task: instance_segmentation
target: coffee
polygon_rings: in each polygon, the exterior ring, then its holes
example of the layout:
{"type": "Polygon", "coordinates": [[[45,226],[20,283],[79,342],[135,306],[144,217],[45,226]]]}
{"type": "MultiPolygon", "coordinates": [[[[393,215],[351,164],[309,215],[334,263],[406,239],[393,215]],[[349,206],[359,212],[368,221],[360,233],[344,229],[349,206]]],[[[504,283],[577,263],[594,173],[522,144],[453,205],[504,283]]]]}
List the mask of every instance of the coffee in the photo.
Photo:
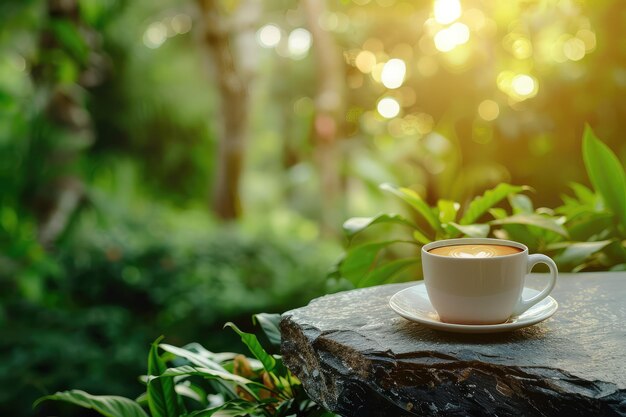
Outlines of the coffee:
{"type": "Polygon", "coordinates": [[[465,244],[461,245],[453,245],[440,247],[429,250],[428,252],[435,255],[459,258],[489,258],[516,254],[522,252],[522,249],[517,247],[501,245],[481,244],[465,244]]]}
{"type": "Polygon", "coordinates": [[[528,248],[517,242],[497,239],[479,238],[461,238],[432,242],[423,246],[421,252],[424,280],[429,299],[442,322],[477,325],[503,323],[512,316],[521,314],[546,297],[554,287],[558,274],[556,264],[547,256],[539,254],[528,255],[528,248]],[[551,272],[548,284],[541,292],[527,300],[522,297],[526,276],[536,263],[547,264],[551,272]]]}

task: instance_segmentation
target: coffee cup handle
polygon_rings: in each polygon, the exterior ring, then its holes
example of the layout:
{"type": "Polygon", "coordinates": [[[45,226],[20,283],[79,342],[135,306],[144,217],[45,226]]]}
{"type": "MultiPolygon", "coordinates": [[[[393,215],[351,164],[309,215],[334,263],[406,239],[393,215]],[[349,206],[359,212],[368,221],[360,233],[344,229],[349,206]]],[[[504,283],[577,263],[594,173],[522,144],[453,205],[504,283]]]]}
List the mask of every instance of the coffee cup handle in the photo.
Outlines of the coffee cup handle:
{"type": "Polygon", "coordinates": [[[512,315],[516,316],[521,314],[548,296],[555,286],[558,274],[558,270],[554,261],[550,258],[541,254],[533,254],[528,256],[528,273],[530,273],[535,265],[539,263],[544,263],[549,267],[550,273],[550,280],[547,286],[538,294],[525,301],[521,295],[512,315]]]}

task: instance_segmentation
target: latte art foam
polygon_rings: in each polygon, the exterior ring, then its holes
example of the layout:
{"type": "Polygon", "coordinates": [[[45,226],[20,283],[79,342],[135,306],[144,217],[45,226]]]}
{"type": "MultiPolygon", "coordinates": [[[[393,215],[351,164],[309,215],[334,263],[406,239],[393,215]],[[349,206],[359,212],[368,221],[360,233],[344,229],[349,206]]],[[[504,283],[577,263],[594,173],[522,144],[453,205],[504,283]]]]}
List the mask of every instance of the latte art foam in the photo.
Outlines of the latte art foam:
{"type": "Polygon", "coordinates": [[[428,252],[437,255],[458,258],[490,258],[500,256],[510,255],[518,253],[522,251],[522,249],[512,246],[479,244],[475,245],[468,244],[466,245],[456,245],[446,246],[432,249],[428,252]]]}

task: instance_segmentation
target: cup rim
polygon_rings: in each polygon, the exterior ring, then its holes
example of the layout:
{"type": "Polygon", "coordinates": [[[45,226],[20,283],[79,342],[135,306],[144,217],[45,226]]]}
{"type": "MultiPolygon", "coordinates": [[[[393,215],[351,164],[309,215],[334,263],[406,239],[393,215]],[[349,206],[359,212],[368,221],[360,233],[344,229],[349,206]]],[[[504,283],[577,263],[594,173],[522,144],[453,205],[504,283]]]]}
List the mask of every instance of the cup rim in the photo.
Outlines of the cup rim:
{"type": "Polygon", "coordinates": [[[447,239],[434,241],[422,246],[421,253],[425,255],[457,261],[486,261],[513,257],[528,254],[529,250],[527,246],[521,243],[509,240],[492,238],[456,238],[454,239],[447,239]],[[460,245],[470,245],[472,244],[487,244],[503,246],[512,246],[523,250],[521,252],[507,255],[503,255],[490,258],[458,258],[440,255],[428,252],[433,249],[445,246],[460,245]]]}

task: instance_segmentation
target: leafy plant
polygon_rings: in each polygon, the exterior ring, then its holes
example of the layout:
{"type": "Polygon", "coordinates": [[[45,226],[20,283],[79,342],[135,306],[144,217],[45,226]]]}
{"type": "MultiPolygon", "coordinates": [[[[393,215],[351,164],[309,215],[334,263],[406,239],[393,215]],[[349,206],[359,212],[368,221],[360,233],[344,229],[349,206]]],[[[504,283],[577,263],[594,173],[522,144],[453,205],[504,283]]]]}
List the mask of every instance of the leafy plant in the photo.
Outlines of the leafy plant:
{"type": "MultiPolygon", "coordinates": [[[[0,279],[0,351],[5,352],[0,369],[0,415],[24,416],[45,415],[39,411],[32,413],[31,405],[36,397],[71,387],[94,393],[106,392],[131,398],[139,394],[141,386],[129,382],[145,370],[143,364],[147,346],[160,334],[166,333],[171,344],[182,345],[195,339],[214,351],[232,350],[239,338],[229,332],[216,333],[224,321],[238,320],[257,311],[279,312],[301,305],[325,292],[324,274],[336,253],[336,248],[322,247],[319,242],[303,241],[267,233],[252,233],[240,227],[215,225],[207,213],[197,210],[174,208],[140,197],[137,191],[128,192],[133,198],[125,205],[122,196],[101,188],[97,197],[94,189],[89,189],[93,207],[82,209],[68,235],[48,257],[55,261],[48,271],[34,271],[32,280],[17,279],[6,266],[2,272],[9,277],[0,279]],[[23,297],[26,290],[34,297],[23,297]],[[13,369],[21,369],[17,376],[13,369]]],[[[123,176],[128,190],[130,181],[123,176]]]]}
{"type": "Polygon", "coordinates": [[[550,245],[549,249],[558,251],[555,259],[561,268],[576,271],[598,269],[626,270],[626,174],[616,155],[594,133],[590,126],[585,127],[582,150],[587,173],[594,190],[588,188],[575,182],[570,185],[575,197],[566,195],[562,196],[564,204],[555,210],[567,219],[565,224],[571,239],[550,245]]]}
{"type": "MultiPolygon", "coordinates": [[[[194,343],[181,348],[160,342],[160,338],[152,344],[148,359],[148,375],[142,378],[146,386],[146,392],[134,400],[118,396],[95,396],[79,390],[64,391],[40,398],[35,405],[51,400],[68,402],[81,407],[92,409],[107,417],[183,417],[232,416],[302,416],[331,417],[335,415],[325,411],[307,397],[299,381],[283,364],[280,356],[271,354],[264,348],[255,334],[243,332],[232,323],[226,323],[238,334],[254,358],[234,353],[213,353],[194,343]]],[[[280,314],[257,314],[253,318],[260,326],[271,347],[277,349],[280,343],[278,326],[280,314]]]]}
{"type": "Polygon", "coordinates": [[[522,242],[533,252],[541,252],[554,256],[561,270],[581,271],[596,268],[626,270],[626,212],[626,174],[614,153],[596,137],[591,128],[587,126],[583,137],[583,154],[586,168],[595,192],[580,184],[571,184],[576,197],[563,196],[564,204],[554,210],[547,208],[535,208],[531,199],[522,192],[531,191],[530,187],[502,183],[474,198],[462,212],[459,202],[442,199],[432,208],[414,190],[385,183],[380,188],[403,200],[412,210],[412,216],[406,217],[399,214],[382,213],[372,217],[358,217],[347,220],[342,227],[351,243],[358,234],[377,225],[384,224],[400,225],[409,231],[409,236],[376,242],[359,243],[350,247],[331,273],[330,277],[347,279],[357,288],[391,281],[407,267],[419,265],[419,247],[432,241],[461,237],[494,237],[522,242]],[[413,249],[403,256],[397,256],[389,248],[400,244],[411,245],[413,249]],[[498,206],[504,199],[508,200],[510,211],[498,206]]]}
{"type": "Polygon", "coordinates": [[[436,240],[464,237],[487,237],[494,227],[501,227],[527,225],[543,230],[556,230],[565,233],[553,217],[546,214],[529,214],[521,212],[521,206],[528,203],[527,197],[521,193],[531,188],[502,183],[472,200],[462,212],[460,203],[443,199],[439,200],[435,207],[430,207],[414,190],[389,184],[382,184],[380,188],[403,200],[413,209],[414,215],[410,218],[397,214],[382,214],[367,218],[351,218],[344,223],[344,230],[349,239],[353,240],[358,234],[378,224],[398,224],[409,230],[410,237],[379,242],[358,244],[350,248],[335,269],[334,274],[347,279],[357,287],[372,285],[388,281],[405,268],[420,263],[418,254],[420,246],[436,240]],[[413,255],[384,262],[383,251],[396,244],[408,244],[414,247],[413,255]],[[515,215],[507,216],[503,210],[495,207],[508,197],[515,215]],[[486,215],[491,215],[492,220],[480,222],[486,215]]]}

